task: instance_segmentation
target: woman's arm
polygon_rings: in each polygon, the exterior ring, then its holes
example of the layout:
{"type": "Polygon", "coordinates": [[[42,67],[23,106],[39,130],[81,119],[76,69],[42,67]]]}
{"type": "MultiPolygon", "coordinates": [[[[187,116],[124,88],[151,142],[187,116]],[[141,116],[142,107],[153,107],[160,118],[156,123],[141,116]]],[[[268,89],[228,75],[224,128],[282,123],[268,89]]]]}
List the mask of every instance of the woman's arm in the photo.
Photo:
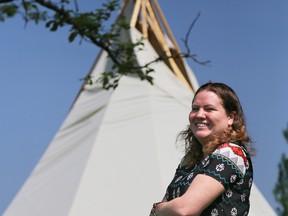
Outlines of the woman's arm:
{"type": "Polygon", "coordinates": [[[215,179],[209,176],[201,174],[198,174],[193,181],[185,193],[180,197],[174,199],[169,202],[165,202],[161,203],[156,206],[155,211],[157,216],[193,216],[200,215],[202,211],[220,195],[225,191],[224,186],[219,182],[215,179]]]}

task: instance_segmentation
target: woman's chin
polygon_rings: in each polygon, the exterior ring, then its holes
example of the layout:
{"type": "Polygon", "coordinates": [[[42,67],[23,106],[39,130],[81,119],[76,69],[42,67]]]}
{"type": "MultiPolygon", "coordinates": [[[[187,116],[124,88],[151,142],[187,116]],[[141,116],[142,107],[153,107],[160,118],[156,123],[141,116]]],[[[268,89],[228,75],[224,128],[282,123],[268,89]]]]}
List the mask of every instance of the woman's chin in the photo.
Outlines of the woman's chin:
{"type": "Polygon", "coordinates": [[[199,140],[203,139],[207,139],[209,136],[210,135],[204,132],[197,132],[199,133],[195,133],[195,137],[199,140]]]}
{"type": "Polygon", "coordinates": [[[195,134],[195,136],[197,139],[202,145],[207,142],[208,139],[209,141],[209,135],[205,134],[201,133],[203,134],[195,134]]]}

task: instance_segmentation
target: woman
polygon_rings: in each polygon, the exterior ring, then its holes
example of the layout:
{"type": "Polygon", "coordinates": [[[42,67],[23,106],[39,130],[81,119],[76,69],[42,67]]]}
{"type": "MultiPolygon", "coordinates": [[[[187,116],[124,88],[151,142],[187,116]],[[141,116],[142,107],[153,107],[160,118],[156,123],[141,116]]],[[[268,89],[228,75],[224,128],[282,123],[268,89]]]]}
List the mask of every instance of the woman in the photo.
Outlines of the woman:
{"type": "Polygon", "coordinates": [[[150,215],[165,216],[183,215],[220,216],[224,215],[239,216],[248,215],[249,209],[249,199],[253,178],[252,162],[250,158],[251,150],[247,147],[252,143],[247,133],[244,115],[239,99],[233,90],[228,86],[222,83],[212,83],[210,82],[200,87],[195,94],[192,104],[192,109],[189,115],[190,126],[187,130],[180,133],[180,135],[185,141],[186,149],[186,153],[178,167],[174,177],[167,189],[166,194],[161,203],[154,204],[150,215]]]}

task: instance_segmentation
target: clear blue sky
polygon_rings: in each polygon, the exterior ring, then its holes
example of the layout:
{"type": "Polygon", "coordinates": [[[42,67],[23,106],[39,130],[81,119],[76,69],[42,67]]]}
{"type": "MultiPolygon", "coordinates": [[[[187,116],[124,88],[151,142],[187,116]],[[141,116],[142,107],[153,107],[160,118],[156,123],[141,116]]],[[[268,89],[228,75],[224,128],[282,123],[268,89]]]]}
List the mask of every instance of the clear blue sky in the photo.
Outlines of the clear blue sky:
{"type": "MultiPolygon", "coordinates": [[[[200,84],[210,81],[226,82],[239,94],[247,119],[248,129],[256,144],[258,150],[257,155],[254,159],[255,179],[256,184],[274,209],[276,205],[272,192],[277,178],[277,167],[282,153],[288,153],[286,142],[281,131],[286,128],[288,120],[288,13],[288,0],[243,0],[239,1],[209,0],[158,0],[176,39],[183,51],[182,40],[190,24],[198,12],[202,12],[200,18],[190,36],[190,45],[192,52],[197,54],[199,59],[212,61],[211,66],[201,66],[188,61],[200,84]]],[[[79,79],[87,75],[98,53],[98,48],[86,43],[81,44],[77,42],[73,44],[67,43],[67,30],[61,30],[52,34],[41,25],[36,26],[31,23],[24,30],[24,23],[19,19],[14,19],[0,24],[0,111],[0,214],[6,208],[28,176],[62,123],[81,86],[79,79]]],[[[91,3],[84,3],[91,8],[96,7],[91,3]]]]}

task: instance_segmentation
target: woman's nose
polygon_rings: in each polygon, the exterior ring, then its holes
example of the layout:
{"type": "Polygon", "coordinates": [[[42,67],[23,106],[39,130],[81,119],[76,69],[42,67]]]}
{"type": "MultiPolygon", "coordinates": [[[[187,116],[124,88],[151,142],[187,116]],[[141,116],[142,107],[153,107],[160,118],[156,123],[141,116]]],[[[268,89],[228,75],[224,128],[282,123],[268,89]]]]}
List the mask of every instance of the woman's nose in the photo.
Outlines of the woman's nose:
{"type": "Polygon", "coordinates": [[[205,118],[205,114],[204,110],[201,109],[200,108],[196,114],[197,117],[201,118],[205,118]]]}

